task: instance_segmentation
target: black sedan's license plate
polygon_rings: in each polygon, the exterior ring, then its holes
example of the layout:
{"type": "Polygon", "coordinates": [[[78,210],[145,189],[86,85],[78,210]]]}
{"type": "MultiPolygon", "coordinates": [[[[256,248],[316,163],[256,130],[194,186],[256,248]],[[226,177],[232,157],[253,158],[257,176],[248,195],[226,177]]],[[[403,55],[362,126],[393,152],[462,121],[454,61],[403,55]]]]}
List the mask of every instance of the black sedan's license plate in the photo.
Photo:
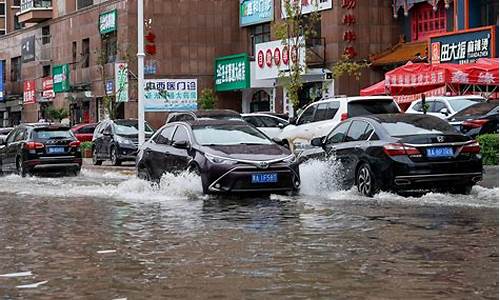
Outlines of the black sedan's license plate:
{"type": "Polygon", "coordinates": [[[49,154],[57,154],[64,153],[65,151],[64,147],[50,147],[46,149],[49,154]]]}
{"type": "Polygon", "coordinates": [[[278,177],[277,173],[259,173],[257,174],[252,174],[252,183],[275,183],[278,181],[278,177]]]}
{"type": "Polygon", "coordinates": [[[453,157],[452,156],[454,155],[452,147],[430,147],[432,148],[427,148],[427,157],[430,158],[453,157]]]}

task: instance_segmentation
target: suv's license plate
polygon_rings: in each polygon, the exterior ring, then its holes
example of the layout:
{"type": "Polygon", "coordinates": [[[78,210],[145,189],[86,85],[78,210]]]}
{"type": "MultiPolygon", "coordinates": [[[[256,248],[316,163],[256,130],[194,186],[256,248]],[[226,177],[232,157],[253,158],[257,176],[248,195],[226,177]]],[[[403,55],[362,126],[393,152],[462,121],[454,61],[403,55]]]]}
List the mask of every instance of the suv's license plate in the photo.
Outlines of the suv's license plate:
{"type": "Polygon", "coordinates": [[[48,149],[47,147],[49,155],[50,154],[53,154],[64,153],[65,151],[64,147],[49,147],[48,149]]]}
{"type": "Polygon", "coordinates": [[[275,183],[279,180],[278,179],[277,173],[260,173],[258,174],[252,174],[252,183],[275,183]]]}
{"type": "Polygon", "coordinates": [[[427,157],[431,158],[446,157],[451,157],[454,155],[452,147],[434,147],[430,148],[427,148],[427,157]]]}

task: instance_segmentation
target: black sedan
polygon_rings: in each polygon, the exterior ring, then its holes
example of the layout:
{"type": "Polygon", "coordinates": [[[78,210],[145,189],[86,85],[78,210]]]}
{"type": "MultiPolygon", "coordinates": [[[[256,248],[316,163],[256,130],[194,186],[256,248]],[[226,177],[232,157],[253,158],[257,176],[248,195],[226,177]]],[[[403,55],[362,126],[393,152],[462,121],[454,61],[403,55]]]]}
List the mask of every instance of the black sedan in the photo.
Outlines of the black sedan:
{"type": "Polygon", "coordinates": [[[475,137],[482,134],[491,133],[498,133],[499,129],[499,112],[498,101],[492,102],[478,103],[468,107],[452,116],[449,120],[454,127],[466,135],[471,137],[475,137]]]}
{"type": "Polygon", "coordinates": [[[64,126],[41,123],[24,124],[17,127],[10,132],[0,149],[0,156],[2,172],[9,173],[17,173],[22,176],[38,172],[47,172],[52,171],[69,173],[76,176],[80,171],[82,163],[80,144],[69,128],[64,126]]]}
{"type": "Polygon", "coordinates": [[[388,190],[397,192],[431,190],[464,194],[470,193],[472,186],[482,179],[482,166],[479,143],[458,132],[445,121],[433,116],[406,114],[387,114],[352,118],[341,123],[325,137],[313,139],[311,144],[322,148],[311,149],[302,153],[300,161],[315,158],[333,157],[340,161],[344,180],[343,184],[347,187],[356,185],[360,193],[366,196],[372,196],[381,190],[388,190]]]}
{"type": "Polygon", "coordinates": [[[296,191],[300,185],[300,179],[297,159],[289,150],[270,139],[252,126],[243,121],[207,120],[194,120],[192,121],[168,123],[163,127],[147,142],[140,148],[136,162],[139,177],[157,182],[165,172],[173,173],[188,170],[198,173],[201,177],[203,193],[248,192],[285,192],[296,191]]]}

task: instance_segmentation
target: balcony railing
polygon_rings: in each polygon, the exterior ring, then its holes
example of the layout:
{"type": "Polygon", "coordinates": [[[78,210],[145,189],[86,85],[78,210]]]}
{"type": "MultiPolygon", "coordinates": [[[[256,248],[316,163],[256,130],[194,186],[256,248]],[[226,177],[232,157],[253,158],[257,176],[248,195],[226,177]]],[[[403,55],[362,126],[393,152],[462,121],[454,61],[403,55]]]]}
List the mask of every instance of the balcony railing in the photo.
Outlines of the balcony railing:
{"type": "Polygon", "coordinates": [[[52,6],[52,1],[50,0],[22,0],[21,3],[21,13],[28,10],[36,8],[51,8],[52,6]]]}

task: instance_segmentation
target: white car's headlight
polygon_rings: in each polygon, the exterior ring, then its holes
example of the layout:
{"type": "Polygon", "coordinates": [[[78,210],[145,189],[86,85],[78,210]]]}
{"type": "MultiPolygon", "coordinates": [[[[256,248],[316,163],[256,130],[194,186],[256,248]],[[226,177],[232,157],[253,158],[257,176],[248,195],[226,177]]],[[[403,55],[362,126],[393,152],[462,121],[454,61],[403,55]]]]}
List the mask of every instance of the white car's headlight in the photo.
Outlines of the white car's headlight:
{"type": "Polygon", "coordinates": [[[217,164],[225,164],[232,165],[237,163],[237,161],[229,159],[225,159],[221,157],[219,157],[206,153],[205,152],[205,157],[211,162],[217,164]]]}
{"type": "Polygon", "coordinates": [[[298,161],[297,157],[293,154],[289,156],[282,160],[285,162],[289,164],[293,164],[297,162],[298,161]]]}

